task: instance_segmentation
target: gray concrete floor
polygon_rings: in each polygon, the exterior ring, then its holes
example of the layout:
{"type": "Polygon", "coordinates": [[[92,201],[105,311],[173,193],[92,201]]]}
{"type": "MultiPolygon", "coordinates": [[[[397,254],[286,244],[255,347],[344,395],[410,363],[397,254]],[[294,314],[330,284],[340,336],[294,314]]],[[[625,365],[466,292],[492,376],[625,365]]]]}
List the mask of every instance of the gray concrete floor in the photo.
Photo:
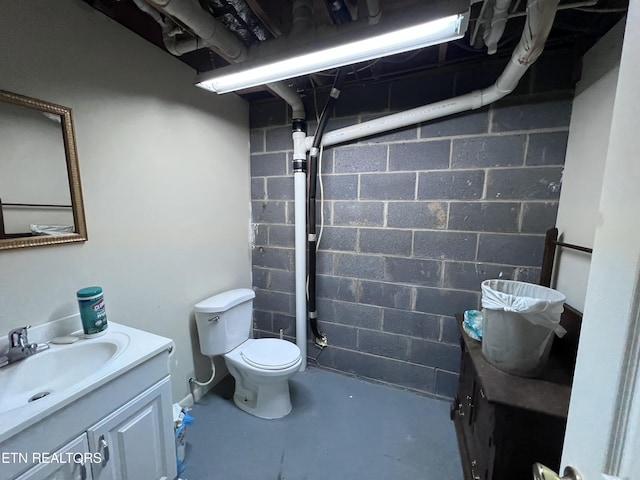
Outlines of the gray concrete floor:
{"type": "Polygon", "coordinates": [[[304,372],[296,374],[290,381],[293,410],[287,417],[277,420],[265,420],[254,417],[237,408],[231,399],[233,382],[230,376],[202,399],[190,412],[195,421],[186,431],[187,450],[184,471],[180,477],[187,480],[361,480],[403,480],[434,479],[461,480],[462,473],[453,424],[449,419],[449,403],[388,386],[369,382],[311,366],[304,372]]]}

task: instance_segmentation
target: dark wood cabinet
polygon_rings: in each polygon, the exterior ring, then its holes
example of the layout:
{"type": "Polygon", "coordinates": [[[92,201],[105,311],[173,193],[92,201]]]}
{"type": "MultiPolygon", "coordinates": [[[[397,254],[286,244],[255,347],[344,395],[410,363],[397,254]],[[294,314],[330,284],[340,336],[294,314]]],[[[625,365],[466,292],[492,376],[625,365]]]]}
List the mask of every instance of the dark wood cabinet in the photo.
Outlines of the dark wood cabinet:
{"type": "MultiPolygon", "coordinates": [[[[452,405],[451,416],[455,424],[465,479],[472,480],[517,480],[532,479],[532,463],[540,462],[555,470],[559,470],[570,395],[573,365],[565,360],[567,356],[551,354],[544,376],[538,379],[519,377],[502,371],[492,366],[484,359],[480,343],[470,338],[461,330],[462,363],[457,394],[452,405]]],[[[457,318],[460,327],[463,318],[460,314],[457,318]]]]}

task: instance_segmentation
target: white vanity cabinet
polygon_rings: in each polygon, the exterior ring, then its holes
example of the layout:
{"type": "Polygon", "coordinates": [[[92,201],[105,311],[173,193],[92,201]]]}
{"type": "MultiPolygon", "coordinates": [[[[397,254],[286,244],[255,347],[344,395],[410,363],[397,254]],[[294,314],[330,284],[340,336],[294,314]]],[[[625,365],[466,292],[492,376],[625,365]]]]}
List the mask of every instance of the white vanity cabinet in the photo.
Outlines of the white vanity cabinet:
{"type": "Polygon", "coordinates": [[[57,451],[40,455],[45,460],[19,476],[16,480],[172,480],[176,475],[175,441],[173,435],[167,435],[167,425],[172,425],[170,376],[162,380],[91,427],[87,431],[76,438],[57,451]]]}
{"type": "Polygon", "coordinates": [[[158,480],[173,479],[168,475],[176,469],[166,470],[169,462],[175,467],[175,442],[173,438],[167,439],[163,428],[167,420],[172,421],[170,384],[168,377],[111,414],[88,430],[90,450],[100,454],[101,462],[90,464],[94,480],[119,480],[123,479],[140,480],[158,480]]]}
{"type": "MultiPolygon", "coordinates": [[[[122,368],[61,404],[55,405],[30,421],[24,421],[15,432],[0,438],[0,480],[174,480],[177,476],[169,360],[170,340],[149,334],[144,345],[123,364],[122,368]]],[[[134,343],[136,333],[131,329],[120,326],[121,330],[129,335],[134,343]]],[[[20,415],[22,410],[16,409],[14,415],[20,415]]]]}

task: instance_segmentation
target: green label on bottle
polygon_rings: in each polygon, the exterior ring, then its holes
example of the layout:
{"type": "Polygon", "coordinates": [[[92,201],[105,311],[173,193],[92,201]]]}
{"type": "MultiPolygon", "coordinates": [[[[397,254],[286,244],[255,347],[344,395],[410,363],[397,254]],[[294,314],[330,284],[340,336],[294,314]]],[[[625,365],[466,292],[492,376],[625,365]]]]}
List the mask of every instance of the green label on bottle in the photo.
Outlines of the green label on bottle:
{"type": "Polygon", "coordinates": [[[103,332],[107,327],[107,319],[104,299],[102,295],[89,298],[78,298],[79,307],[84,333],[87,335],[94,335],[103,332]]]}

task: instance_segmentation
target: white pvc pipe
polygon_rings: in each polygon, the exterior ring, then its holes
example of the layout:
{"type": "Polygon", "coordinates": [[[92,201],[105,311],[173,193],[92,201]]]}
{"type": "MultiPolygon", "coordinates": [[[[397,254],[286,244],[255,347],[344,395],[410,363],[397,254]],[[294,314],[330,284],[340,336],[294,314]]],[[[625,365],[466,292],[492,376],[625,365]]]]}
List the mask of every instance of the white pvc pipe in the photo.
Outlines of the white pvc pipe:
{"type": "MultiPolygon", "coordinates": [[[[471,93],[383,117],[366,122],[349,126],[326,133],[322,140],[322,146],[330,146],[408,126],[415,124],[482,107],[502,98],[512,92],[529,67],[540,55],[552,26],[559,0],[529,0],[527,7],[527,16],[521,40],[516,47],[508,64],[494,85],[471,93]]],[[[313,137],[307,137],[306,142],[307,151],[311,146],[313,137]]]]}
{"type": "Polygon", "coordinates": [[[293,0],[292,11],[293,16],[292,23],[292,28],[289,36],[292,38],[300,34],[305,33],[312,27],[313,21],[313,14],[314,12],[312,0],[293,0]]]}
{"type": "Polygon", "coordinates": [[[292,120],[305,120],[305,110],[303,102],[299,94],[290,86],[284,82],[280,81],[266,84],[267,87],[271,89],[274,93],[284,100],[292,108],[292,120]]]}
{"type": "Polygon", "coordinates": [[[204,11],[197,0],[148,0],[152,3],[190,28],[197,36],[201,38],[204,44],[208,46],[217,48],[232,62],[236,63],[246,60],[247,50],[243,43],[232,33],[213,17],[204,11]]]}
{"type": "MultiPolygon", "coordinates": [[[[302,359],[300,371],[305,371],[307,362],[307,309],[306,286],[306,194],[307,187],[306,171],[294,171],[294,211],[295,233],[294,245],[295,249],[295,303],[296,325],[296,344],[300,348],[302,359]]],[[[305,132],[292,132],[294,146],[293,161],[301,161],[306,163],[305,132]]]]}
{"type": "MultiPolygon", "coordinates": [[[[306,284],[307,269],[306,256],[306,211],[306,196],[307,188],[306,171],[294,171],[294,260],[295,282],[295,315],[296,345],[300,348],[302,361],[299,371],[305,371],[307,364],[307,307],[306,284]]],[[[292,120],[305,120],[305,110],[300,95],[284,82],[276,82],[267,85],[271,90],[286,101],[292,107],[292,120]]],[[[299,34],[305,31],[311,24],[313,10],[311,0],[294,0],[293,7],[294,24],[292,34],[299,34]]],[[[302,162],[306,163],[305,132],[293,132],[293,162],[302,162]]]]}
{"type": "Polygon", "coordinates": [[[502,36],[508,20],[508,10],[511,4],[511,0],[495,0],[492,18],[489,23],[489,28],[484,31],[483,39],[490,55],[496,53],[498,42],[502,36]]]}
{"type": "MultiPolygon", "coordinates": [[[[197,0],[147,0],[151,3],[176,19],[189,28],[201,41],[202,45],[218,50],[233,63],[239,63],[247,59],[247,50],[243,43],[232,33],[213,17],[203,10],[197,0]]],[[[304,107],[300,96],[284,82],[275,82],[267,85],[271,90],[286,101],[292,107],[294,114],[293,119],[305,119],[304,107]]],[[[165,28],[166,24],[160,15],[143,0],[134,0],[140,9],[150,15],[165,28]]],[[[172,54],[184,54],[190,46],[197,47],[198,41],[191,44],[177,45],[173,49],[170,43],[166,46],[172,54]]]]}
{"type": "Polygon", "coordinates": [[[187,40],[177,41],[175,36],[163,34],[163,42],[168,52],[175,56],[180,56],[185,54],[196,50],[200,48],[201,46],[198,38],[191,38],[187,40]]]}
{"type": "Polygon", "coordinates": [[[476,39],[481,26],[488,21],[487,17],[488,17],[487,9],[489,5],[489,0],[485,0],[482,5],[479,15],[475,23],[473,31],[470,37],[470,45],[475,47],[476,43],[476,39]]]}
{"type": "Polygon", "coordinates": [[[368,23],[371,25],[375,25],[379,23],[381,18],[381,12],[379,4],[379,0],[367,0],[366,4],[368,12],[368,23]]]}
{"type": "Polygon", "coordinates": [[[306,341],[307,333],[307,313],[306,290],[306,176],[306,172],[294,172],[294,198],[295,220],[295,294],[296,328],[296,344],[300,348],[302,359],[300,371],[306,370],[307,356],[307,345],[306,341]]]}

